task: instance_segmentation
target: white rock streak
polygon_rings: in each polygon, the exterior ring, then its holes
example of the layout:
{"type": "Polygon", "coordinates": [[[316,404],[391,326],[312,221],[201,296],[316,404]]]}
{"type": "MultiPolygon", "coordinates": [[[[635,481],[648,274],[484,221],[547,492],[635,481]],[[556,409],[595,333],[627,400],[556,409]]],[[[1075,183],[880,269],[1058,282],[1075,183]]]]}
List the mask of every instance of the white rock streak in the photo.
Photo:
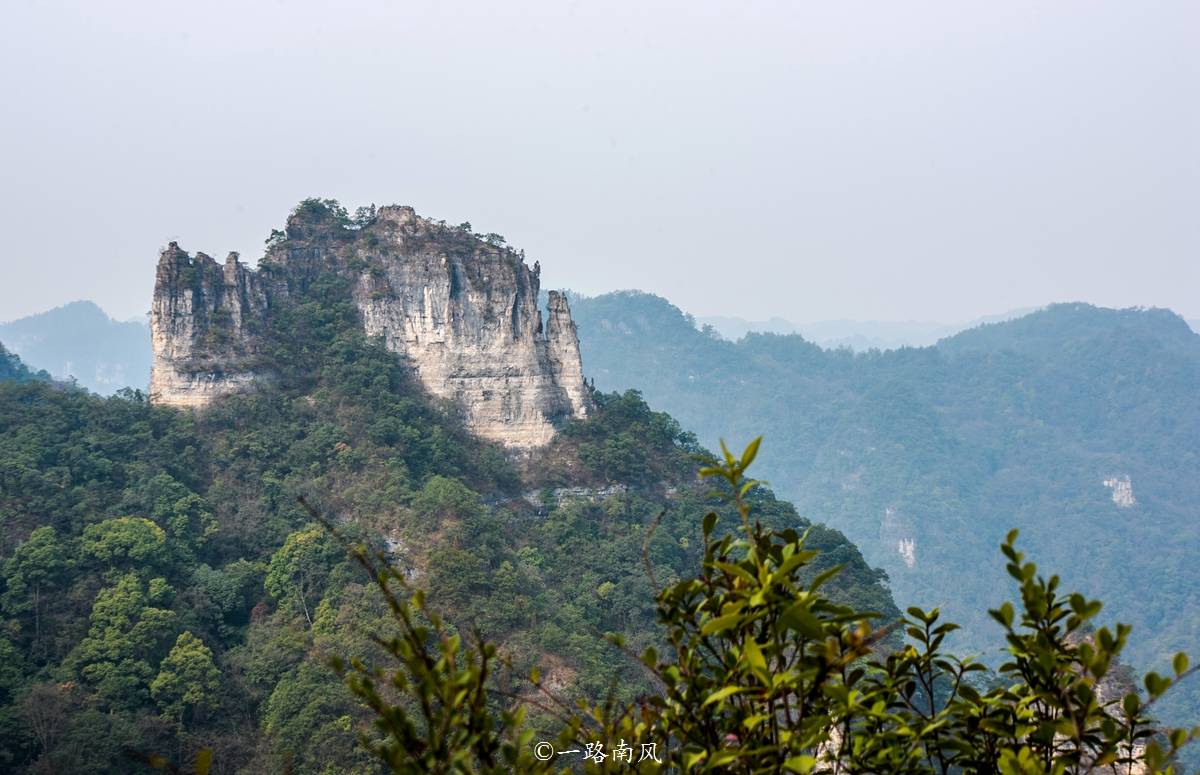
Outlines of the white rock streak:
{"type": "Polygon", "coordinates": [[[1130,508],[1136,504],[1136,500],[1133,494],[1131,479],[1127,474],[1120,476],[1113,476],[1103,480],[1103,485],[1112,491],[1111,496],[1114,503],[1121,508],[1130,508]]]}

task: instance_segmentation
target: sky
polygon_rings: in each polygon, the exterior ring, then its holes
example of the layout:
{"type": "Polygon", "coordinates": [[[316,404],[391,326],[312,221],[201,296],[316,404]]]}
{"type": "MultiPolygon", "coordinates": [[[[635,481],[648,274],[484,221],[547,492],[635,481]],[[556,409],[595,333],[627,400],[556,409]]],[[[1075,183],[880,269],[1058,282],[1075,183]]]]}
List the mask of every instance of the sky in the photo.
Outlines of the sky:
{"type": "Polygon", "coordinates": [[[1200,2],[706,2],[433,1],[141,2],[6,0],[0,13],[0,231],[5,235],[0,283],[0,321],[89,298],[122,320],[148,311],[158,251],[169,241],[219,257],[234,249],[252,262],[295,203],[308,196],[335,197],[347,205],[409,203],[424,215],[499,233],[543,265],[543,284],[591,294],[632,287],[661,294],[695,315],[732,315],[755,319],[961,320],[1057,301],[1169,307],[1191,318],[1200,312],[1200,2]]]}

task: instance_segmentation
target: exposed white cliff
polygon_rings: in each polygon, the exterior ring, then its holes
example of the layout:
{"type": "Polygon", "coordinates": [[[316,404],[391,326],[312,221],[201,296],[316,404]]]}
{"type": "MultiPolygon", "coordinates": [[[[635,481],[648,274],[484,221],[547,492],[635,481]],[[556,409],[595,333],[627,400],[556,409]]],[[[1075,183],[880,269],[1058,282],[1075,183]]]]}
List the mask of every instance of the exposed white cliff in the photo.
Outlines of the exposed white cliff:
{"type": "Polygon", "coordinates": [[[883,546],[894,546],[898,555],[906,568],[914,568],[917,562],[915,537],[916,529],[914,521],[901,513],[893,506],[886,506],[880,524],[879,537],[883,546]]]}
{"type": "Polygon", "coordinates": [[[1127,474],[1120,476],[1113,476],[1103,480],[1103,485],[1111,490],[1111,496],[1114,503],[1121,508],[1130,508],[1136,504],[1136,500],[1133,493],[1131,479],[1127,474]]]}
{"type": "Polygon", "coordinates": [[[201,252],[192,257],[172,242],[160,256],[151,311],[151,338],[153,353],[150,387],[150,401],[177,406],[202,408],[217,397],[250,388],[259,376],[252,367],[257,339],[246,325],[247,319],[256,320],[266,312],[266,298],[249,269],[240,263],[236,253],[229,254],[223,267],[201,252]]]}
{"type": "Polygon", "coordinates": [[[402,357],[430,393],[457,403],[468,427],[481,436],[514,448],[536,448],[550,441],[559,421],[587,415],[592,404],[584,381],[576,331],[565,296],[550,291],[546,321],[537,307],[541,269],[528,267],[517,252],[481,240],[464,231],[417,216],[411,207],[384,207],[361,228],[306,220],[298,214],[290,218],[285,238],[272,245],[256,273],[248,271],[233,255],[223,268],[201,253],[192,258],[173,243],[160,257],[151,321],[154,358],[150,400],[165,404],[201,408],[222,395],[249,389],[272,375],[257,360],[258,330],[276,305],[299,293],[321,273],[334,273],[347,280],[366,334],[381,337],[388,348],[402,357]]]}

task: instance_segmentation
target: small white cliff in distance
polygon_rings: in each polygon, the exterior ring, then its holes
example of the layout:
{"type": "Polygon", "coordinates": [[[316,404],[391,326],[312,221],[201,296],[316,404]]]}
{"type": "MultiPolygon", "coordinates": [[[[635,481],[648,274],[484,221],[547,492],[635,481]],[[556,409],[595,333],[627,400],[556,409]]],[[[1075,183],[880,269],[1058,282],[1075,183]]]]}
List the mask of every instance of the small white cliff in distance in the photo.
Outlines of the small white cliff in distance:
{"type": "Polygon", "coordinates": [[[1120,476],[1113,476],[1103,480],[1103,485],[1111,490],[1111,496],[1114,503],[1121,508],[1130,508],[1136,504],[1136,500],[1133,493],[1131,479],[1127,474],[1120,476]]]}

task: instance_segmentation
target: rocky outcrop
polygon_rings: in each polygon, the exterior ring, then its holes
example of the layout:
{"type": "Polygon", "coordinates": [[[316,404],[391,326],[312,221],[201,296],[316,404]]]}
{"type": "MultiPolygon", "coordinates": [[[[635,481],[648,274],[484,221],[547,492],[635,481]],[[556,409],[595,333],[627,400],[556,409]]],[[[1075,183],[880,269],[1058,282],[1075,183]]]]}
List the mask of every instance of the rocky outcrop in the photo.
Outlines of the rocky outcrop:
{"type": "Polygon", "coordinates": [[[466,426],[483,437],[516,448],[534,448],[548,443],[562,419],[587,416],[592,403],[583,376],[576,331],[565,296],[550,291],[546,321],[538,307],[540,267],[529,268],[519,253],[482,240],[465,231],[420,217],[409,207],[384,207],[364,222],[352,225],[328,211],[302,205],[289,221],[287,230],[268,250],[257,273],[246,270],[233,255],[223,268],[201,253],[192,258],[173,244],[160,257],[152,316],[154,356],[150,399],[159,403],[200,407],[223,395],[248,389],[273,376],[259,357],[261,327],[275,308],[306,289],[324,272],[345,278],[366,334],[380,337],[389,349],[401,356],[432,395],[453,401],[461,409],[466,426]]]}
{"type": "Polygon", "coordinates": [[[177,406],[200,407],[225,394],[246,389],[265,376],[256,369],[258,327],[267,309],[266,296],[255,275],[239,262],[237,253],[230,253],[223,267],[201,252],[192,257],[173,242],[160,255],[151,312],[151,339],[154,358],[151,370],[150,401],[177,406]]]}

